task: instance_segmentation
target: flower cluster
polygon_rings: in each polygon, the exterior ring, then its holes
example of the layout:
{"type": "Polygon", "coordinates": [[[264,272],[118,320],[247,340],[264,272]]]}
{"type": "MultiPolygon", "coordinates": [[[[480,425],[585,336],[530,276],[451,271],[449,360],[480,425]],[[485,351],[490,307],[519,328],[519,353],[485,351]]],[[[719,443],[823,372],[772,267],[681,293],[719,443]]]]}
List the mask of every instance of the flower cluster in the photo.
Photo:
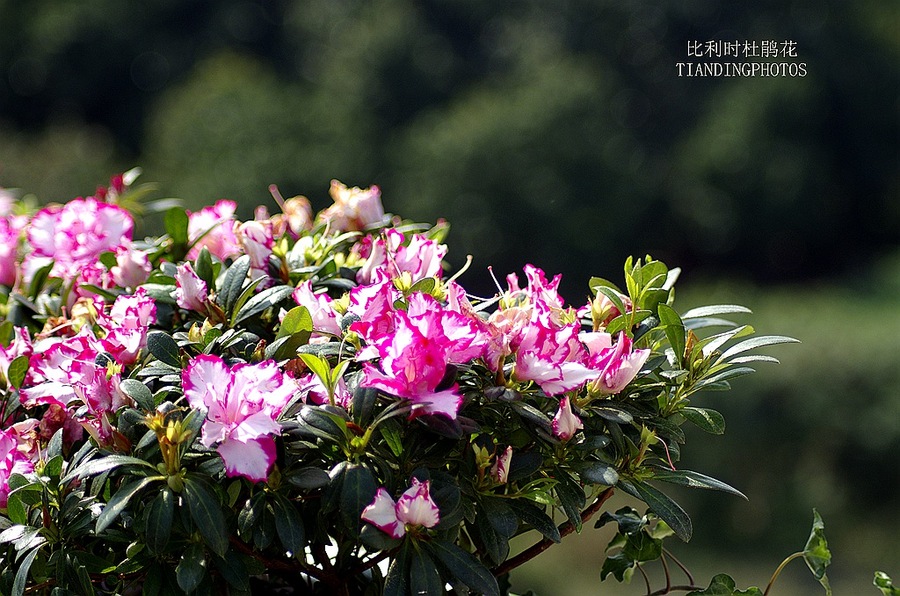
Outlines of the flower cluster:
{"type": "MultiPolygon", "coordinates": [[[[591,280],[592,297],[571,307],[559,293],[560,278],[525,264],[525,284],[512,272],[494,298],[473,298],[447,270],[446,222],[424,227],[385,213],[379,190],[330,185],[333,204],[315,215],[306,197],[285,198],[271,187],[280,214],[259,207],[248,221],[237,219],[237,203],[225,200],[192,212],[165,203],[165,235],[134,241],[134,175],[129,173],[91,196],[27,214],[0,191],[0,419],[0,523],[0,568],[13,569],[16,586],[51,585],[66,589],[125,592],[141,586],[168,586],[168,593],[223,593],[225,583],[243,592],[263,567],[343,593],[380,589],[441,592],[447,583],[476,592],[500,594],[495,576],[508,572],[509,539],[530,529],[555,542],[601,508],[614,489],[633,495],[686,541],[691,521],[652,481],[738,491],[696,472],[675,469],[686,421],[720,433],[720,414],[691,405],[694,393],[721,385],[757,357],[745,351],[788,340],[772,336],[755,345],[741,338],[753,330],[740,325],[700,340],[703,326],[728,324],[720,316],[745,311],[728,305],[677,315],[671,290],[678,272],[651,258],[626,262],[624,291],[604,280],[591,280]],[[569,531],[554,524],[556,513],[568,519],[569,531]],[[372,569],[387,557],[386,575],[372,569]]],[[[614,555],[611,566],[637,564],[614,555]]]]}

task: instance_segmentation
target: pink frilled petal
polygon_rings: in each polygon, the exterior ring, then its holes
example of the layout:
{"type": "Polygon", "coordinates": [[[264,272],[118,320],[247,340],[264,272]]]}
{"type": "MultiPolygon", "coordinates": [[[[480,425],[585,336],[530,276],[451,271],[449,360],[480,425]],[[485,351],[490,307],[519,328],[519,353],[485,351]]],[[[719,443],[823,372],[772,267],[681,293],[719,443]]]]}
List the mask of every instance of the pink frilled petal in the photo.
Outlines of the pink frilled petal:
{"type": "Polygon", "coordinates": [[[396,516],[398,520],[406,524],[431,528],[438,524],[440,520],[439,509],[429,495],[430,481],[421,482],[413,477],[411,488],[404,492],[398,500],[396,506],[396,516]]]}
{"type": "Polygon", "coordinates": [[[248,441],[262,437],[281,434],[281,426],[272,418],[271,414],[265,411],[260,411],[245,418],[233,426],[229,436],[232,439],[236,439],[240,441],[248,441]]]}
{"type": "Polygon", "coordinates": [[[573,413],[568,398],[561,398],[559,409],[552,422],[553,434],[563,441],[569,440],[579,430],[583,428],[583,424],[579,417],[573,413]]]}
{"type": "Polygon", "coordinates": [[[266,480],[270,469],[276,458],[276,450],[274,440],[269,437],[265,437],[244,442],[234,439],[229,439],[221,442],[217,450],[223,460],[228,477],[242,476],[254,482],[262,482],[266,480]]]}
{"type": "Polygon", "coordinates": [[[316,294],[312,289],[312,284],[309,280],[300,283],[294,291],[292,295],[296,303],[301,306],[305,306],[309,311],[313,321],[313,327],[315,331],[339,336],[341,331],[336,314],[332,307],[332,299],[326,294],[316,294]]]}
{"type": "Polygon", "coordinates": [[[440,414],[455,420],[463,400],[462,396],[457,394],[458,386],[455,385],[449,389],[440,392],[422,393],[415,396],[412,400],[414,403],[422,405],[421,409],[416,409],[412,414],[413,417],[423,414],[440,414]]]}
{"type": "Polygon", "coordinates": [[[116,285],[126,288],[134,288],[145,282],[149,276],[152,268],[145,252],[132,249],[131,247],[119,247],[116,252],[116,258],[117,264],[111,268],[110,272],[116,285]]]}
{"type": "Polygon", "coordinates": [[[397,505],[388,492],[383,488],[379,488],[372,503],[364,509],[361,515],[361,519],[370,523],[391,536],[398,539],[403,537],[406,532],[404,523],[398,520],[396,507],[397,505]]]}
{"type": "Polygon", "coordinates": [[[235,365],[232,370],[233,380],[232,398],[241,399],[250,399],[260,402],[264,410],[273,417],[277,417],[283,408],[290,400],[298,389],[296,383],[282,374],[274,361],[268,360],[255,365],[245,364],[235,365]]]}
{"type": "Polygon", "coordinates": [[[212,407],[218,396],[225,394],[231,384],[232,374],[222,359],[217,356],[201,354],[192,360],[182,373],[182,383],[185,397],[192,408],[207,410],[212,407]]]}
{"type": "Polygon", "coordinates": [[[208,289],[206,284],[196,273],[190,263],[185,263],[177,267],[175,276],[176,282],[176,301],[179,307],[189,310],[200,312],[204,312],[206,303],[208,300],[208,289]]]}
{"type": "Polygon", "coordinates": [[[580,341],[587,347],[589,354],[594,355],[599,353],[612,347],[612,337],[610,334],[603,332],[583,332],[578,335],[580,341]]]}
{"type": "Polygon", "coordinates": [[[587,381],[597,377],[598,372],[589,368],[578,362],[555,362],[547,357],[543,357],[532,352],[518,352],[515,370],[515,377],[520,380],[531,380],[538,384],[547,395],[557,395],[579,387],[587,381]]]}
{"type": "Polygon", "coordinates": [[[650,350],[646,349],[635,350],[626,357],[621,359],[618,363],[618,366],[611,366],[608,372],[601,378],[604,392],[612,394],[621,392],[636,376],[646,361],[650,354],[650,350]]]}

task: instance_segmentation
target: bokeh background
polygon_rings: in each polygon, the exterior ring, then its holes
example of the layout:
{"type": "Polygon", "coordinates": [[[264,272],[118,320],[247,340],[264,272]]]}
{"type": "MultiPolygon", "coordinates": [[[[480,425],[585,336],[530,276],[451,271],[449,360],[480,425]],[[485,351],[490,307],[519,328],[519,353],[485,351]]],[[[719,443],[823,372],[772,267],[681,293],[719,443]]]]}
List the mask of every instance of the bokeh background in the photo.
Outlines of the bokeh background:
{"type": "MultiPolygon", "coordinates": [[[[90,194],[112,174],[139,165],[160,196],[178,196],[192,209],[224,197],[239,201],[244,219],[258,203],[274,205],[266,187],[275,182],[285,196],[304,194],[324,208],[331,177],[352,185],[380,185],[387,210],[418,220],[450,219],[451,262],[459,267],[471,252],[476,260],[462,282],[485,295],[494,292],[487,265],[503,276],[529,262],[564,275],[563,294],[574,304],[586,298],[589,275],[618,279],[625,256],[649,254],[684,269],[678,303],[681,307],[735,300],[756,311],[749,321],[761,332],[790,334],[804,343],[775,349],[782,364],[698,401],[723,412],[730,425],[724,437],[690,437],[680,465],[719,477],[747,493],[749,502],[719,494],[673,491],[695,517],[695,539],[675,551],[700,572],[730,571],[742,585],[764,585],[778,561],[805,543],[814,506],[822,513],[835,559],[830,573],[836,594],[876,594],[870,579],[877,568],[900,580],[900,131],[900,5],[892,0],[719,2],[700,0],[673,2],[419,0],[84,0],[0,0],[0,183],[47,203],[90,194]],[[794,41],[807,76],[769,78],[679,77],[675,63],[688,61],[687,42],[715,40],[794,41]]],[[[641,594],[641,582],[623,589],[597,578],[607,534],[587,531],[515,573],[515,587],[547,594],[641,594]]],[[[819,594],[822,590],[797,562],[777,594],[819,594]]]]}

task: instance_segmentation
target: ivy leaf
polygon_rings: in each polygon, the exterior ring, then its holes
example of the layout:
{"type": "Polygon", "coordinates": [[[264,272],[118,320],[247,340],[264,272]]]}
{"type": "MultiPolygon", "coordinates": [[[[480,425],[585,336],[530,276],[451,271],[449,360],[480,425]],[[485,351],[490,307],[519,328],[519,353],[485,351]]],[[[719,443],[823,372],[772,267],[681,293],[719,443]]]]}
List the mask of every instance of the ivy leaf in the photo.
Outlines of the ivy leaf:
{"type": "Polygon", "coordinates": [[[620,582],[625,582],[629,581],[634,570],[634,560],[630,558],[622,552],[609,556],[605,559],[600,572],[600,578],[603,582],[610,573],[620,582]]]}
{"type": "Polygon", "coordinates": [[[803,552],[803,557],[814,576],[820,582],[828,596],[831,596],[832,593],[828,579],[826,575],[826,568],[830,565],[832,556],[827,544],[827,541],[824,534],[824,523],[818,511],[813,509],[814,517],[811,533],[803,552]]]}
{"type": "Polygon", "coordinates": [[[763,592],[759,588],[753,587],[749,588],[745,591],[736,589],[735,580],[726,574],[720,574],[713,577],[709,585],[705,590],[699,591],[692,591],[686,596],[763,596],[763,592]]]}

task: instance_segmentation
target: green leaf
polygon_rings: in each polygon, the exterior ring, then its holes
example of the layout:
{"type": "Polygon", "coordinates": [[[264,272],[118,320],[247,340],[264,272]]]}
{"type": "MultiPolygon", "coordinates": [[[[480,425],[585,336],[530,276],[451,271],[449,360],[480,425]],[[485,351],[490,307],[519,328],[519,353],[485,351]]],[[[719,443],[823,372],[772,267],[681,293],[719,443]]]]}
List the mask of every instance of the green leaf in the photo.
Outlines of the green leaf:
{"type": "Polygon", "coordinates": [[[328,484],[330,480],[329,475],[323,470],[314,466],[310,466],[293,471],[286,475],[287,481],[292,485],[306,491],[310,491],[322,488],[328,484]]]}
{"type": "Polygon", "coordinates": [[[163,331],[155,330],[148,333],[147,344],[148,349],[152,355],[160,361],[176,368],[180,369],[182,365],[179,347],[173,338],[163,331]]]}
{"type": "Polygon", "coordinates": [[[203,245],[195,261],[194,266],[195,272],[200,279],[206,283],[207,289],[210,290],[214,287],[215,275],[210,253],[207,247],[203,245]]]}
{"type": "Polygon", "coordinates": [[[885,573],[881,571],[876,571],[874,575],[873,585],[880,589],[883,595],[884,596],[900,596],[900,588],[893,587],[892,579],[885,573]]]}
{"type": "Polygon", "coordinates": [[[232,326],[244,320],[257,315],[269,308],[275,306],[280,302],[290,296],[294,289],[293,287],[285,285],[279,285],[264,290],[255,295],[244,304],[237,313],[232,316],[232,326]]]}
{"type": "Polygon", "coordinates": [[[331,368],[327,360],[316,355],[305,353],[301,353],[299,356],[309,369],[316,375],[326,388],[329,386],[330,380],[330,374],[331,368]]]}
{"type": "Polygon", "coordinates": [[[736,489],[725,483],[714,478],[705,475],[701,473],[688,470],[680,470],[654,469],[652,479],[693,488],[702,488],[722,491],[747,499],[745,495],[736,489]]]}
{"type": "Polygon", "coordinates": [[[415,550],[410,558],[410,585],[411,593],[415,595],[423,594],[428,595],[443,594],[444,583],[441,579],[435,563],[425,550],[415,550]]]}
{"type": "Polygon", "coordinates": [[[224,276],[221,287],[217,295],[217,300],[219,304],[227,314],[231,312],[239,296],[248,272],[250,268],[250,257],[247,255],[243,255],[235,260],[227,270],[224,276]]]}
{"type": "Polygon", "coordinates": [[[547,538],[558,544],[561,540],[560,532],[553,520],[543,509],[523,499],[510,499],[508,505],[515,515],[525,524],[529,525],[547,538]]]}
{"type": "Polygon", "coordinates": [[[818,511],[813,509],[814,517],[811,533],[803,552],[803,557],[814,576],[821,584],[825,590],[828,596],[832,593],[826,573],[826,568],[830,565],[832,556],[827,544],[827,541],[824,534],[824,523],[818,511]]]}
{"type": "Polygon", "coordinates": [[[293,503],[281,494],[275,493],[274,498],[274,504],[276,531],[285,550],[290,551],[293,557],[304,556],[305,530],[302,517],[293,503]]]}
{"type": "Polygon", "coordinates": [[[175,494],[167,487],[162,489],[156,497],[150,502],[145,511],[145,524],[146,542],[151,551],[158,553],[162,552],[169,540],[173,518],[175,501],[175,494]]]}
{"type": "Polygon", "coordinates": [[[774,345],[788,343],[800,343],[799,340],[785,336],[758,336],[743,341],[730,347],[722,354],[721,359],[726,360],[738,354],[754,349],[770,345],[774,345]]]}
{"type": "Polygon", "coordinates": [[[341,488],[340,509],[346,527],[357,533],[362,524],[361,516],[363,509],[373,502],[378,487],[370,470],[362,465],[348,465],[344,474],[343,484],[341,488]]]}
{"type": "Polygon", "coordinates": [[[658,306],[658,313],[660,321],[665,328],[665,333],[670,345],[674,352],[677,363],[683,363],[686,340],[684,323],[675,310],[666,304],[660,303],[658,306]]]}
{"type": "Polygon", "coordinates": [[[31,300],[35,300],[42,291],[49,277],[50,273],[54,266],[54,262],[51,262],[37,270],[34,274],[28,290],[28,296],[31,300]]]}
{"type": "Polygon", "coordinates": [[[680,414],[687,420],[706,432],[713,434],[720,435],[725,432],[725,420],[720,412],[710,409],[690,407],[685,407],[680,410],[680,414]]]}
{"type": "Polygon", "coordinates": [[[8,380],[10,385],[17,389],[21,389],[23,383],[28,371],[29,365],[29,357],[26,355],[21,355],[13,359],[8,368],[8,380]]]}
{"type": "Polygon", "coordinates": [[[311,332],[313,329],[313,320],[307,307],[303,306],[297,306],[288,311],[281,323],[276,339],[289,336],[299,332],[311,332]]]}
{"type": "Polygon", "coordinates": [[[204,551],[202,545],[195,543],[187,547],[182,556],[176,568],[176,577],[178,585],[184,592],[189,593],[196,589],[207,574],[206,561],[204,551]]]}
{"type": "Polygon", "coordinates": [[[736,589],[735,582],[731,577],[726,574],[720,574],[713,577],[709,585],[705,590],[699,591],[692,591],[686,596],[762,596],[763,594],[758,588],[754,587],[749,588],[745,591],[736,589]]]}
{"type": "Polygon", "coordinates": [[[618,473],[614,467],[608,464],[596,462],[587,462],[577,468],[580,478],[587,484],[610,486],[615,486],[619,478],[618,473]]]}
{"type": "Polygon", "coordinates": [[[636,510],[631,507],[626,506],[621,508],[614,513],[604,512],[598,519],[594,527],[599,528],[611,521],[617,522],[619,534],[631,534],[639,532],[648,524],[647,520],[645,516],[641,516],[636,510]]]}
{"type": "Polygon", "coordinates": [[[11,596],[22,596],[25,590],[30,569],[39,551],[39,548],[33,548],[22,560],[17,571],[12,587],[11,596]]]}
{"type": "Polygon", "coordinates": [[[402,431],[402,427],[395,419],[386,419],[378,427],[381,435],[395,457],[399,457],[403,454],[402,431]]]}
{"type": "Polygon", "coordinates": [[[727,314],[752,314],[751,310],[745,307],[738,305],[709,305],[711,306],[700,307],[692,309],[684,313],[681,317],[683,319],[691,319],[702,318],[727,314]]]}
{"type": "Polygon", "coordinates": [[[581,511],[585,504],[586,498],[583,488],[565,472],[557,468],[553,476],[559,483],[554,487],[564,511],[569,520],[574,524],[576,532],[580,533],[582,526],[581,511]]]}
{"type": "Polygon", "coordinates": [[[630,424],[634,419],[630,413],[620,408],[609,406],[597,406],[590,409],[591,412],[596,414],[605,419],[621,424],[630,424]]]}
{"type": "Polygon", "coordinates": [[[603,582],[608,575],[612,574],[619,582],[625,582],[630,580],[635,563],[635,561],[620,551],[614,555],[609,556],[605,559],[600,572],[600,578],[603,582]]]}
{"type": "Polygon", "coordinates": [[[385,580],[384,588],[382,596],[408,596],[409,592],[409,572],[410,556],[409,552],[410,548],[408,541],[405,541],[397,556],[392,562],[388,570],[385,580]]]}
{"type": "Polygon", "coordinates": [[[204,485],[203,481],[189,475],[184,481],[184,488],[182,495],[186,504],[191,517],[207,544],[213,552],[222,557],[228,546],[228,531],[220,504],[214,493],[204,485]]]}
{"type": "Polygon", "coordinates": [[[151,483],[158,479],[150,477],[144,477],[124,483],[110,500],[106,504],[98,517],[96,522],[95,533],[99,534],[112,524],[126,508],[130,500],[143,489],[151,483]]]}
{"type": "Polygon", "coordinates": [[[166,232],[172,239],[174,244],[180,247],[186,247],[188,240],[188,231],[189,217],[183,208],[178,207],[174,207],[166,211],[164,218],[164,224],[166,232]]]}
{"type": "Polygon", "coordinates": [[[451,575],[473,591],[488,596],[501,596],[496,579],[484,565],[469,553],[464,551],[455,544],[441,541],[434,541],[427,543],[428,550],[444,565],[451,575]]]}
{"type": "Polygon", "coordinates": [[[642,481],[634,480],[630,481],[638,495],[650,508],[654,513],[667,523],[681,540],[688,542],[692,535],[692,523],[686,512],[672,499],[654,487],[642,481]]]}
{"type": "Polygon", "coordinates": [[[643,531],[637,533],[628,535],[625,545],[623,546],[622,553],[627,557],[638,562],[644,562],[653,561],[660,558],[662,554],[662,540],[653,538],[643,531]]]}
{"type": "Polygon", "coordinates": [[[120,384],[120,388],[124,394],[132,398],[140,408],[146,411],[151,411],[155,409],[155,405],[152,393],[141,381],[134,379],[123,379],[120,384]]]}
{"type": "Polygon", "coordinates": [[[156,469],[153,465],[143,459],[117,454],[113,454],[100,458],[91,460],[70,470],[62,479],[63,484],[77,477],[82,478],[99,474],[126,465],[136,465],[149,468],[155,471],[156,469]]]}

